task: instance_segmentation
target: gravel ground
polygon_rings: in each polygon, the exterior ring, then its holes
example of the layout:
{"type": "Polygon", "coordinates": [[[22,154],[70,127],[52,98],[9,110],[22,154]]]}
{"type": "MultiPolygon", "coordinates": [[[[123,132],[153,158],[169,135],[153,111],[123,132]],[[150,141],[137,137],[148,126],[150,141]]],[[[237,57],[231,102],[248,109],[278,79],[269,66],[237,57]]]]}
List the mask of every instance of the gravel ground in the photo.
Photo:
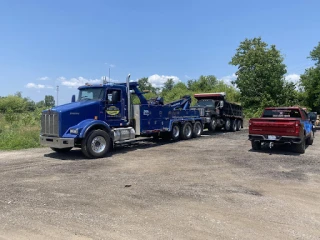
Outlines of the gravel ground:
{"type": "Polygon", "coordinates": [[[109,156],[103,159],[88,160],[83,158],[80,150],[73,150],[69,154],[59,155],[46,148],[33,149],[20,151],[0,152],[0,239],[256,239],[320,239],[320,144],[317,134],[313,145],[308,147],[305,154],[300,155],[290,152],[290,148],[281,146],[271,150],[252,151],[250,143],[247,139],[247,129],[234,133],[220,133],[210,134],[206,131],[201,138],[173,143],[148,140],[117,147],[109,156]]]}

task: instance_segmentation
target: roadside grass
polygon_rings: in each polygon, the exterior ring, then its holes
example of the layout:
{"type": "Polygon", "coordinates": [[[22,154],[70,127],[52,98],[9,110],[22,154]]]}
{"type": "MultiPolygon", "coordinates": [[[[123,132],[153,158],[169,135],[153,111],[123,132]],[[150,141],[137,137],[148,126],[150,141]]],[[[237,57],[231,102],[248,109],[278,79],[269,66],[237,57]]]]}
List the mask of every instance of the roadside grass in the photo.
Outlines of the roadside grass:
{"type": "Polygon", "coordinates": [[[0,150],[14,150],[31,148],[40,147],[39,141],[40,125],[40,117],[38,112],[28,112],[30,113],[10,114],[11,115],[0,114],[0,150]]]}

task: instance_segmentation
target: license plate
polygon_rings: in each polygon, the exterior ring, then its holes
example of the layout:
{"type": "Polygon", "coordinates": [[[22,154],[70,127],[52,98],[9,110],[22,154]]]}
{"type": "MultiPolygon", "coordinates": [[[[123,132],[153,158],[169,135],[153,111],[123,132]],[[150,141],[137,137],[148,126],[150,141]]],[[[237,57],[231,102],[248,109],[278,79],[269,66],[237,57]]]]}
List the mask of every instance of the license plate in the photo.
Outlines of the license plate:
{"type": "Polygon", "coordinates": [[[276,136],[272,135],[268,135],[268,140],[276,140],[276,136]]]}

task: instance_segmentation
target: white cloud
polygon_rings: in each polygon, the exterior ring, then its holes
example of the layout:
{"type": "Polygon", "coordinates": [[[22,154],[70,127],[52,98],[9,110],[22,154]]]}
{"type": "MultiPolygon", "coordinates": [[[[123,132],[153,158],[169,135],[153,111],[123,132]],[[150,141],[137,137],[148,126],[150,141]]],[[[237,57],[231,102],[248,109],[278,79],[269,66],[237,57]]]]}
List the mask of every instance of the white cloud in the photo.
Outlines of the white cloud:
{"type": "Polygon", "coordinates": [[[300,75],[298,74],[290,74],[286,76],[285,77],[286,80],[291,82],[296,83],[300,80],[300,75]]]}
{"type": "Polygon", "coordinates": [[[29,83],[24,87],[28,88],[43,89],[47,88],[48,89],[52,89],[53,87],[49,85],[45,85],[32,83],[29,83]]]}
{"type": "MultiPolygon", "coordinates": [[[[57,80],[61,82],[61,85],[66,86],[70,88],[77,88],[86,84],[86,83],[93,84],[99,84],[103,83],[104,76],[99,79],[89,79],[82,77],[68,79],[64,77],[59,77],[57,80]]],[[[110,80],[112,81],[109,81],[109,79],[110,78],[106,77],[107,82],[119,82],[117,80],[111,79],[110,80]]]]}
{"type": "Polygon", "coordinates": [[[110,63],[105,63],[105,65],[109,65],[110,68],[115,68],[116,66],[116,65],[111,63],[109,64],[110,63]]]}
{"type": "Polygon", "coordinates": [[[170,78],[172,78],[175,83],[182,81],[176,76],[172,76],[162,75],[161,76],[157,74],[155,74],[150,76],[149,77],[148,79],[149,81],[152,85],[154,87],[163,87],[164,83],[170,78]]]}
{"type": "Polygon", "coordinates": [[[50,78],[46,76],[38,78],[38,80],[43,81],[49,80],[50,78]]]}
{"type": "Polygon", "coordinates": [[[185,75],[186,80],[187,79],[191,79],[191,77],[187,75],[185,75]]]}
{"type": "Polygon", "coordinates": [[[224,82],[228,84],[231,84],[232,81],[236,80],[237,77],[235,73],[231,74],[233,75],[230,75],[222,77],[219,79],[217,80],[222,80],[224,82]]]}

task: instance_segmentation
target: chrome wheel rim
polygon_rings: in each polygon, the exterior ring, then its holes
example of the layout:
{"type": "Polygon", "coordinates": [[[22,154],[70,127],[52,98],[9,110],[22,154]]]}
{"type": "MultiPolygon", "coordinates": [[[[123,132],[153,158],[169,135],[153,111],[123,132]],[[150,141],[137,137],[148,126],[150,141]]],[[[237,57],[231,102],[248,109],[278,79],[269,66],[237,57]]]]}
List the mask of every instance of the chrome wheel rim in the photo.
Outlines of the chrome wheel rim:
{"type": "Polygon", "coordinates": [[[198,123],[197,122],[195,127],[196,131],[196,134],[199,135],[201,134],[201,125],[198,123]]]}
{"type": "Polygon", "coordinates": [[[172,132],[173,130],[173,137],[176,138],[179,136],[179,128],[176,124],[176,126],[174,126],[172,132]]]}
{"type": "Polygon", "coordinates": [[[185,135],[188,137],[190,137],[192,133],[192,129],[190,125],[188,124],[185,129],[185,135]]]}
{"type": "Polygon", "coordinates": [[[93,152],[98,153],[100,153],[104,151],[106,147],[106,140],[102,137],[100,136],[98,136],[94,138],[91,143],[91,147],[93,151],[93,152]]]}

